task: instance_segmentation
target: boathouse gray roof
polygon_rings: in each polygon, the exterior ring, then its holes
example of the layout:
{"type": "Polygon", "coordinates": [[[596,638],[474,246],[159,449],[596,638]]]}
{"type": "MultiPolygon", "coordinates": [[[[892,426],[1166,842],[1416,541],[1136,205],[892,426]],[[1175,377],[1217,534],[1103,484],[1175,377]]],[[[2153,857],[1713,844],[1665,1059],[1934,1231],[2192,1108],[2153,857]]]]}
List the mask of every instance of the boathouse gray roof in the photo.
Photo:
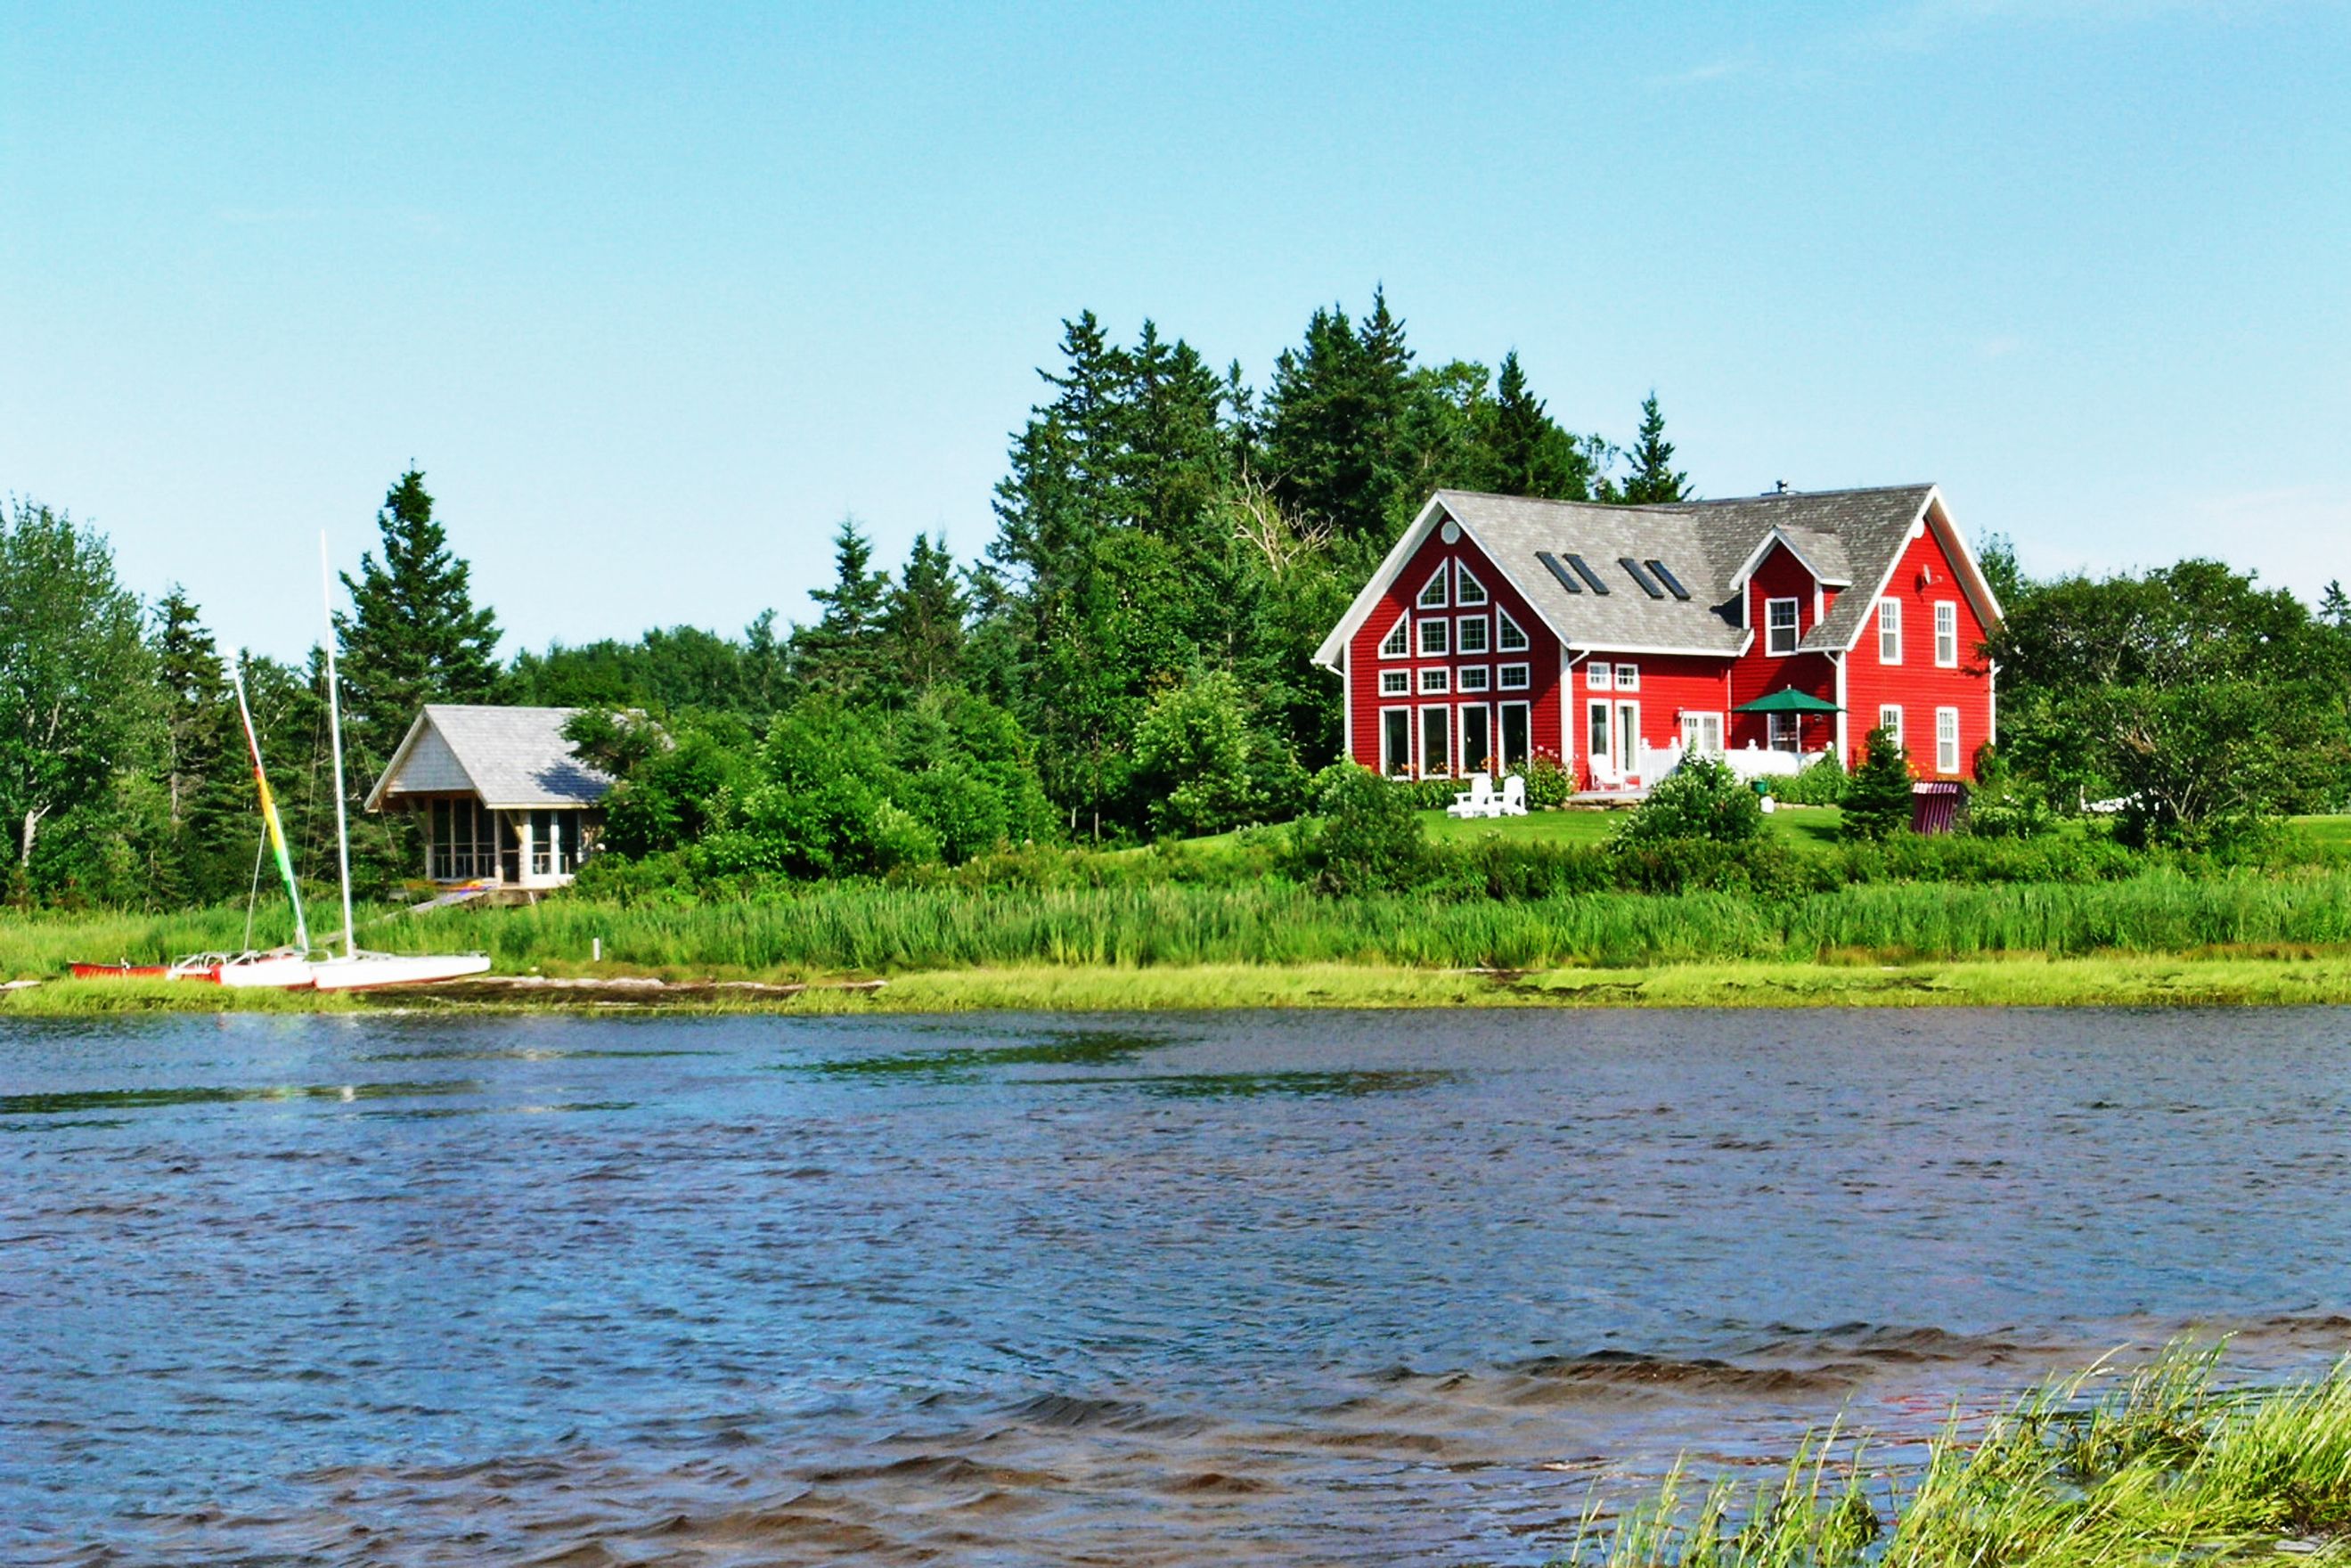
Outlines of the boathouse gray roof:
{"type": "MultiPolygon", "coordinates": [[[[1394,574],[1407,563],[1432,528],[1447,518],[1459,523],[1570,649],[1737,655],[1752,635],[1741,614],[1744,582],[1774,543],[1792,550],[1823,585],[1840,590],[1829,613],[1803,637],[1802,650],[1834,652],[1852,647],[1912,532],[1940,509],[1935,486],[1922,484],[1825,492],[1787,492],[1726,499],[1633,507],[1534,499],[1455,490],[1437,491],[1321,650],[1317,661],[1331,666],[1394,574]],[[1624,557],[1636,562],[1661,561],[1690,597],[1652,595],[1621,561],[1624,557]],[[1571,556],[1580,556],[1608,591],[1600,593],[1563,566],[1571,556]]],[[[1998,609],[1970,559],[1970,590],[1995,619],[1998,609]]],[[[1942,520],[1958,556],[1967,552],[1942,520]]]]}
{"type": "Polygon", "coordinates": [[[578,758],[561,732],[566,723],[580,710],[575,708],[435,704],[424,706],[365,802],[371,811],[399,797],[432,794],[474,794],[483,805],[496,809],[582,808],[601,801],[614,780],[578,758]]]}

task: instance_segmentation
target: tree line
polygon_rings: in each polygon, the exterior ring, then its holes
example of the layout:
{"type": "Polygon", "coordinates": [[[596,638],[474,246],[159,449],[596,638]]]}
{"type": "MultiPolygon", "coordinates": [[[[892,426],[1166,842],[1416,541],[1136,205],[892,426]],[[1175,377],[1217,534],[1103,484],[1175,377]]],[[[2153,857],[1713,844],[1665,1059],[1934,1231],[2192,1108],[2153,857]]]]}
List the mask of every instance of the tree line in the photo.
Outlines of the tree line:
{"type": "MultiPolygon", "coordinates": [[[[1287,819],[1310,803],[1310,779],[1341,755],[1339,687],[1309,655],[1432,489],[1446,486],[1632,505],[1691,494],[1654,393],[1623,444],[1562,425],[1534,393],[1520,360],[1423,361],[1382,293],[1364,310],[1317,309],[1261,391],[1149,322],[1122,344],[1090,313],[1066,322],[1039,402],[1011,437],[990,540],[967,562],[926,533],[890,571],[853,518],[832,535],[832,576],[800,624],[765,612],[735,636],[684,625],[498,659],[495,611],[479,603],[419,471],[394,480],[334,629],[344,685],[352,808],[427,700],[580,706],[575,744],[620,777],[607,841],[624,858],[670,857],[711,874],[851,875],[1045,839],[1123,841],[1287,819]]],[[[2351,742],[2351,602],[2335,588],[2317,610],[2210,560],[2107,579],[2032,583],[1998,540],[1985,555],[2011,619],[1988,653],[2002,666],[1999,796],[2025,824],[2105,800],[2138,838],[2196,838],[2341,801],[2351,742]]],[[[0,525],[0,810],[11,829],[13,902],[208,902],[243,895],[257,866],[253,784],[222,652],[183,591],[145,605],[120,584],[104,538],[59,510],[18,498],[0,525]]],[[[330,873],[333,800],[324,776],[323,653],[295,666],[256,655],[239,661],[305,876],[330,873]]],[[[403,819],[352,816],[361,880],[388,887],[419,863],[403,819]]]]}

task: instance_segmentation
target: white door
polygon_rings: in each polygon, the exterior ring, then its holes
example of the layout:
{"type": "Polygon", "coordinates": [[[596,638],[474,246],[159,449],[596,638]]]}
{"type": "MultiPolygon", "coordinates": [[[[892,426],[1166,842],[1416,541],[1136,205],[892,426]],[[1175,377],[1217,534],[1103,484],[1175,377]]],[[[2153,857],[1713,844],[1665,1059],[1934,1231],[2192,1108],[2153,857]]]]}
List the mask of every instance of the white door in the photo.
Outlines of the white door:
{"type": "Polygon", "coordinates": [[[1702,755],[1719,756],[1723,751],[1723,718],[1719,713],[1684,713],[1681,716],[1681,741],[1686,751],[1702,755]]]}

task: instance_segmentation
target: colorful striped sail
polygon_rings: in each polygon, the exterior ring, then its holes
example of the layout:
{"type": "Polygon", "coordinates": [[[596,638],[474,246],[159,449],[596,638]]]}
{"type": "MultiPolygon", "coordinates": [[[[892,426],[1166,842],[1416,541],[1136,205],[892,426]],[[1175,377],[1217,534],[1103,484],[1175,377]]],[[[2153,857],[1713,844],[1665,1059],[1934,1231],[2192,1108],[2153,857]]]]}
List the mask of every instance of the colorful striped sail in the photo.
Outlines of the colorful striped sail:
{"type": "Polygon", "coordinates": [[[254,773],[266,833],[291,902],[296,929],[296,946],[308,953],[309,943],[302,901],[281,821],[267,779],[238,663],[232,657],[228,664],[254,773]]]}

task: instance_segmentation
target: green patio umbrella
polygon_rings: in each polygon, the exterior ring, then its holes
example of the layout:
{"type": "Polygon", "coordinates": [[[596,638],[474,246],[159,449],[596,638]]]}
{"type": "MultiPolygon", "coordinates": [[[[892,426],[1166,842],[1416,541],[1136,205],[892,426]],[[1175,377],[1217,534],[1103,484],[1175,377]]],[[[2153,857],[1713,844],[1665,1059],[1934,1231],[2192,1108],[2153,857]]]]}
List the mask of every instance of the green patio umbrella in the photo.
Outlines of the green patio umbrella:
{"type": "Polygon", "coordinates": [[[1791,713],[1797,716],[1797,750],[1802,753],[1802,716],[1808,714],[1832,714],[1841,711],[1838,705],[1792,687],[1784,687],[1780,690],[1736,706],[1733,711],[1737,713],[1791,713]]]}

